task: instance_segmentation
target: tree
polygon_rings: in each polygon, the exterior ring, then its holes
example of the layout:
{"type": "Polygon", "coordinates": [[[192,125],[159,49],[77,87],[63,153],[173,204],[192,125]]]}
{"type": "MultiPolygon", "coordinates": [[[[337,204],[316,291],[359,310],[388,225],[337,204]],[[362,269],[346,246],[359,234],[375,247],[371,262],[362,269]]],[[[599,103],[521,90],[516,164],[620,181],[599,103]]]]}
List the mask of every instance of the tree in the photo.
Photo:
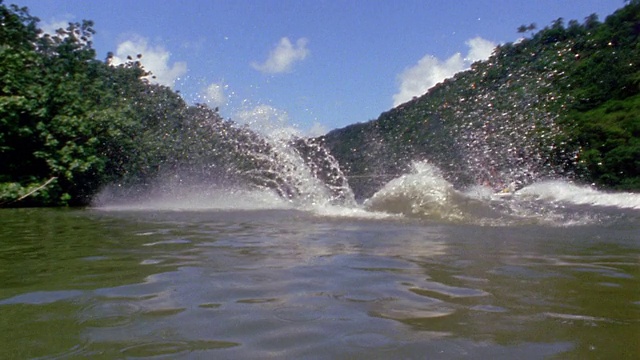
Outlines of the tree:
{"type": "Polygon", "coordinates": [[[43,34],[37,27],[38,19],[28,14],[28,8],[8,7],[0,2],[0,21],[4,24],[0,29],[0,135],[0,204],[37,205],[85,204],[104,181],[110,162],[109,154],[103,145],[118,143],[112,138],[126,122],[125,107],[117,93],[121,87],[109,81],[121,82],[125,79],[131,83],[141,83],[142,72],[123,68],[115,68],[96,60],[91,41],[94,31],[92,22],[70,23],[67,28],[58,30],[55,35],[43,34]]]}
{"type": "Polygon", "coordinates": [[[526,33],[527,31],[531,31],[535,30],[537,26],[536,25],[535,23],[532,23],[528,25],[522,25],[517,28],[518,33],[526,33]]]}
{"type": "MultiPolygon", "coordinates": [[[[525,184],[546,177],[567,177],[613,189],[640,190],[640,142],[640,47],[639,42],[640,0],[633,0],[600,23],[595,13],[586,18],[584,24],[571,20],[565,28],[563,19],[558,19],[525,41],[499,46],[491,58],[473,65],[470,70],[460,73],[412,102],[384,113],[376,120],[333,131],[325,136],[326,142],[340,163],[350,165],[349,174],[365,177],[381,174],[396,174],[395,169],[414,160],[427,159],[440,168],[448,181],[462,187],[477,183],[476,177],[501,180],[519,177],[523,168],[533,176],[516,178],[525,184]],[[376,155],[361,150],[362,144],[375,143],[380,150],[376,155]]],[[[521,25],[517,30],[522,33],[536,27],[521,25]]]]}

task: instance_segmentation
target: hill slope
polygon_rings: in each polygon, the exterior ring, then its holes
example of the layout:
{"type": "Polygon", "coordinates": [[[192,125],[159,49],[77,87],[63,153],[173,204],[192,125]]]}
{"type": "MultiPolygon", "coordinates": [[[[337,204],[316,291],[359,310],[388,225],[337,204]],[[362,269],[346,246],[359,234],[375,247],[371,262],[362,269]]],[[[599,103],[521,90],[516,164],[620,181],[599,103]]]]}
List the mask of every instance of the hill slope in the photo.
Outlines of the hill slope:
{"type": "Polygon", "coordinates": [[[344,167],[357,196],[368,197],[390,178],[404,172],[412,161],[427,160],[438,166],[448,180],[460,187],[476,184],[484,184],[499,189],[512,182],[524,185],[540,179],[563,177],[597,184],[607,188],[640,190],[640,42],[640,1],[634,0],[601,22],[593,14],[582,23],[560,19],[522,42],[500,45],[488,61],[474,63],[470,69],[432,88],[424,95],[381,114],[378,119],[332,131],[320,139],[344,167]]]}

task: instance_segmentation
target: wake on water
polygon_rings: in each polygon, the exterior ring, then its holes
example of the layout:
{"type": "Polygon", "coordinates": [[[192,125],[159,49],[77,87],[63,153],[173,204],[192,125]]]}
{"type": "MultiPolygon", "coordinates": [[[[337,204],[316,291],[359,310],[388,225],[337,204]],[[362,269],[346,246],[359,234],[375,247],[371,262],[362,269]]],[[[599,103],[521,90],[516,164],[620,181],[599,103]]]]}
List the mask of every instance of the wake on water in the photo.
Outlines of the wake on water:
{"type": "Polygon", "coordinates": [[[495,193],[492,188],[477,186],[466,189],[457,189],[445,180],[439,169],[427,162],[414,162],[409,172],[389,182],[372,196],[361,203],[355,202],[345,177],[343,186],[337,191],[321,181],[310,165],[302,160],[300,155],[282,141],[278,156],[279,162],[269,171],[280,172],[278,186],[195,184],[187,185],[179,181],[159,183],[143,195],[133,199],[118,197],[113,188],[105,190],[93,203],[96,208],[104,210],[163,210],[167,211],[202,210],[222,211],[235,210],[289,210],[302,211],[316,215],[338,218],[391,219],[414,219],[455,223],[497,226],[532,224],[555,226],[588,225],[601,222],[611,217],[611,212],[630,211],[636,213],[640,208],[640,194],[628,193],[609,193],[559,180],[535,183],[515,191],[495,193]],[[283,185],[289,189],[285,196],[282,189],[283,185]]]}
{"type": "Polygon", "coordinates": [[[499,226],[523,224],[536,224],[557,226],[599,223],[610,214],[631,212],[631,218],[637,218],[640,210],[640,194],[626,193],[609,193],[559,180],[533,183],[518,190],[510,189],[497,193],[491,187],[478,185],[465,189],[459,189],[447,181],[439,169],[425,161],[413,163],[409,172],[388,182],[372,196],[361,203],[356,202],[353,192],[336,159],[320,144],[308,139],[297,137],[290,127],[282,126],[281,119],[264,119],[261,124],[252,124],[257,140],[249,144],[238,144],[238,139],[228,139],[245,163],[255,164],[253,168],[236,171],[231,181],[192,179],[182,173],[168,173],[152,186],[140,190],[114,185],[109,187],[95,198],[94,207],[105,210],[267,210],[273,209],[302,211],[316,215],[343,218],[399,218],[499,226]]]}
{"type": "Polygon", "coordinates": [[[490,225],[536,224],[551,225],[570,225],[591,224],[603,220],[603,209],[640,210],[640,194],[628,193],[609,193],[559,180],[538,182],[515,191],[506,190],[497,193],[489,187],[477,186],[461,190],[455,189],[453,185],[446,181],[438,169],[426,162],[416,162],[409,173],[391,181],[364,203],[365,208],[375,211],[398,213],[408,217],[490,225]]]}

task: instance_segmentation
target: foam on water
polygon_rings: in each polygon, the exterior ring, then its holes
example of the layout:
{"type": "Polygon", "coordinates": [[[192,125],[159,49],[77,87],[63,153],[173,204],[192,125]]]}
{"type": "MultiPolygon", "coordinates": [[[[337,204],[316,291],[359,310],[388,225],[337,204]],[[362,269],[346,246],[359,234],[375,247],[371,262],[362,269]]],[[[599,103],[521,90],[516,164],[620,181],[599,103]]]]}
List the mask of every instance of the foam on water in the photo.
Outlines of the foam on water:
{"type": "Polygon", "coordinates": [[[325,205],[305,209],[316,215],[324,217],[341,218],[373,219],[397,219],[403,216],[400,214],[395,214],[384,211],[376,211],[369,209],[367,209],[359,205],[349,206],[325,205]]]}
{"type": "Polygon", "coordinates": [[[389,182],[370,198],[358,205],[351,197],[337,196],[304,162],[298,153],[290,150],[283,141],[278,157],[271,170],[279,172],[278,176],[288,182],[272,187],[265,186],[251,187],[220,185],[184,185],[179,182],[166,182],[141,195],[131,196],[119,194],[113,188],[105,190],[93,203],[98,209],[114,211],[135,210],[166,210],[170,211],[195,210],[298,210],[322,217],[341,218],[381,219],[406,218],[496,226],[504,226],[533,223],[554,226],[571,226],[591,224],[601,222],[602,216],[597,209],[602,207],[636,210],[640,209],[640,195],[631,193],[608,193],[562,181],[549,181],[532,184],[517,191],[495,192],[492,188],[478,185],[463,190],[457,189],[443,177],[439,169],[427,162],[414,162],[409,172],[389,182]],[[285,195],[279,186],[285,186],[291,189],[285,195]]]}
{"type": "Polygon", "coordinates": [[[604,207],[615,207],[623,209],[640,209],[640,194],[634,193],[621,192],[615,193],[599,191],[587,186],[579,186],[574,184],[561,181],[548,181],[530,185],[518,191],[517,195],[524,198],[531,198],[551,202],[562,202],[579,205],[586,205],[604,207]]]}
{"type": "Polygon", "coordinates": [[[427,162],[414,162],[410,172],[393,180],[388,183],[363,204],[365,208],[371,211],[378,211],[402,215],[413,218],[441,221],[479,224],[484,225],[504,225],[513,223],[513,219],[519,219],[523,217],[515,215],[508,204],[504,194],[495,194],[491,188],[479,186],[475,186],[465,191],[456,189],[452,184],[445,180],[440,170],[427,162]]]}
{"type": "Polygon", "coordinates": [[[409,216],[454,220],[462,220],[465,216],[455,200],[460,194],[442,176],[438,169],[425,162],[412,163],[412,168],[410,172],[388,182],[385,186],[364,202],[365,208],[375,211],[382,211],[403,214],[409,216]]]}
{"type": "Polygon", "coordinates": [[[409,217],[498,226],[535,223],[553,226],[571,226],[592,224],[600,222],[604,216],[597,208],[602,207],[611,207],[621,209],[640,209],[640,195],[631,193],[608,193],[562,181],[549,181],[536,183],[516,191],[505,190],[497,193],[491,188],[477,185],[465,190],[459,190],[445,180],[437,168],[425,162],[412,163],[412,171],[389,182],[369,199],[364,202],[364,207],[369,210],[398,214],[409,217]]]}
{"type": "Polygon", "coordinates": [[[151,210],[169,211],[212,210],[254,210],[277,209],[292,209],[292,204],[269,190],[252,190],[220,188],[209,188],[205,190],[199,187],[175,189],[161,193],[157,191],[132,198],[125,197],[118,195],[113,196],[107,192],[103,192],[94,202],[93,206],[97,209],[111,211],[119,211],[138,210],[142,211],[151,210]]]}
{"type": "Polygon", "coordinates": [[[105,190],[94,201],[94,208],[105,211],[243,211],[266,210],[294,210],[306,212],[322,217],[341,218],[376,219],[399,218],[401,214],[392,214],[385,212],[368,210],[357,204],[341,205],[332,204],[328,199],[320,203],[299,201],[282,197],[276,191],[269,189],[234,189],[229,187],[211,186],[169,187],[165,186],[156,188],[150,193],[133,197],[119,195],[111,191],[105,190]]]}

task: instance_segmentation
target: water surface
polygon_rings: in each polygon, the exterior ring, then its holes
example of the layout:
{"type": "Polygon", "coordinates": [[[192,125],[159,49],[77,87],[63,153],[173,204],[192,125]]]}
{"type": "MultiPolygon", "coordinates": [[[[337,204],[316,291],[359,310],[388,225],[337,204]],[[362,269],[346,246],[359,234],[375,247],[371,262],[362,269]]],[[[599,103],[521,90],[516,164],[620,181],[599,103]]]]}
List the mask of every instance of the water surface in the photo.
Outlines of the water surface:
{"type": "Polygon", "coordinates": [[[530,224],[497,226],[391,217],[386,219],[320,215],[294,209],[224,210],[75,210],[13,209],[0,212],[0,358],[254,358],[361,359],[552,358],[639,358],[640,322],[640,226],[636,212],[592,224],[569,226],[530,224]]]}

